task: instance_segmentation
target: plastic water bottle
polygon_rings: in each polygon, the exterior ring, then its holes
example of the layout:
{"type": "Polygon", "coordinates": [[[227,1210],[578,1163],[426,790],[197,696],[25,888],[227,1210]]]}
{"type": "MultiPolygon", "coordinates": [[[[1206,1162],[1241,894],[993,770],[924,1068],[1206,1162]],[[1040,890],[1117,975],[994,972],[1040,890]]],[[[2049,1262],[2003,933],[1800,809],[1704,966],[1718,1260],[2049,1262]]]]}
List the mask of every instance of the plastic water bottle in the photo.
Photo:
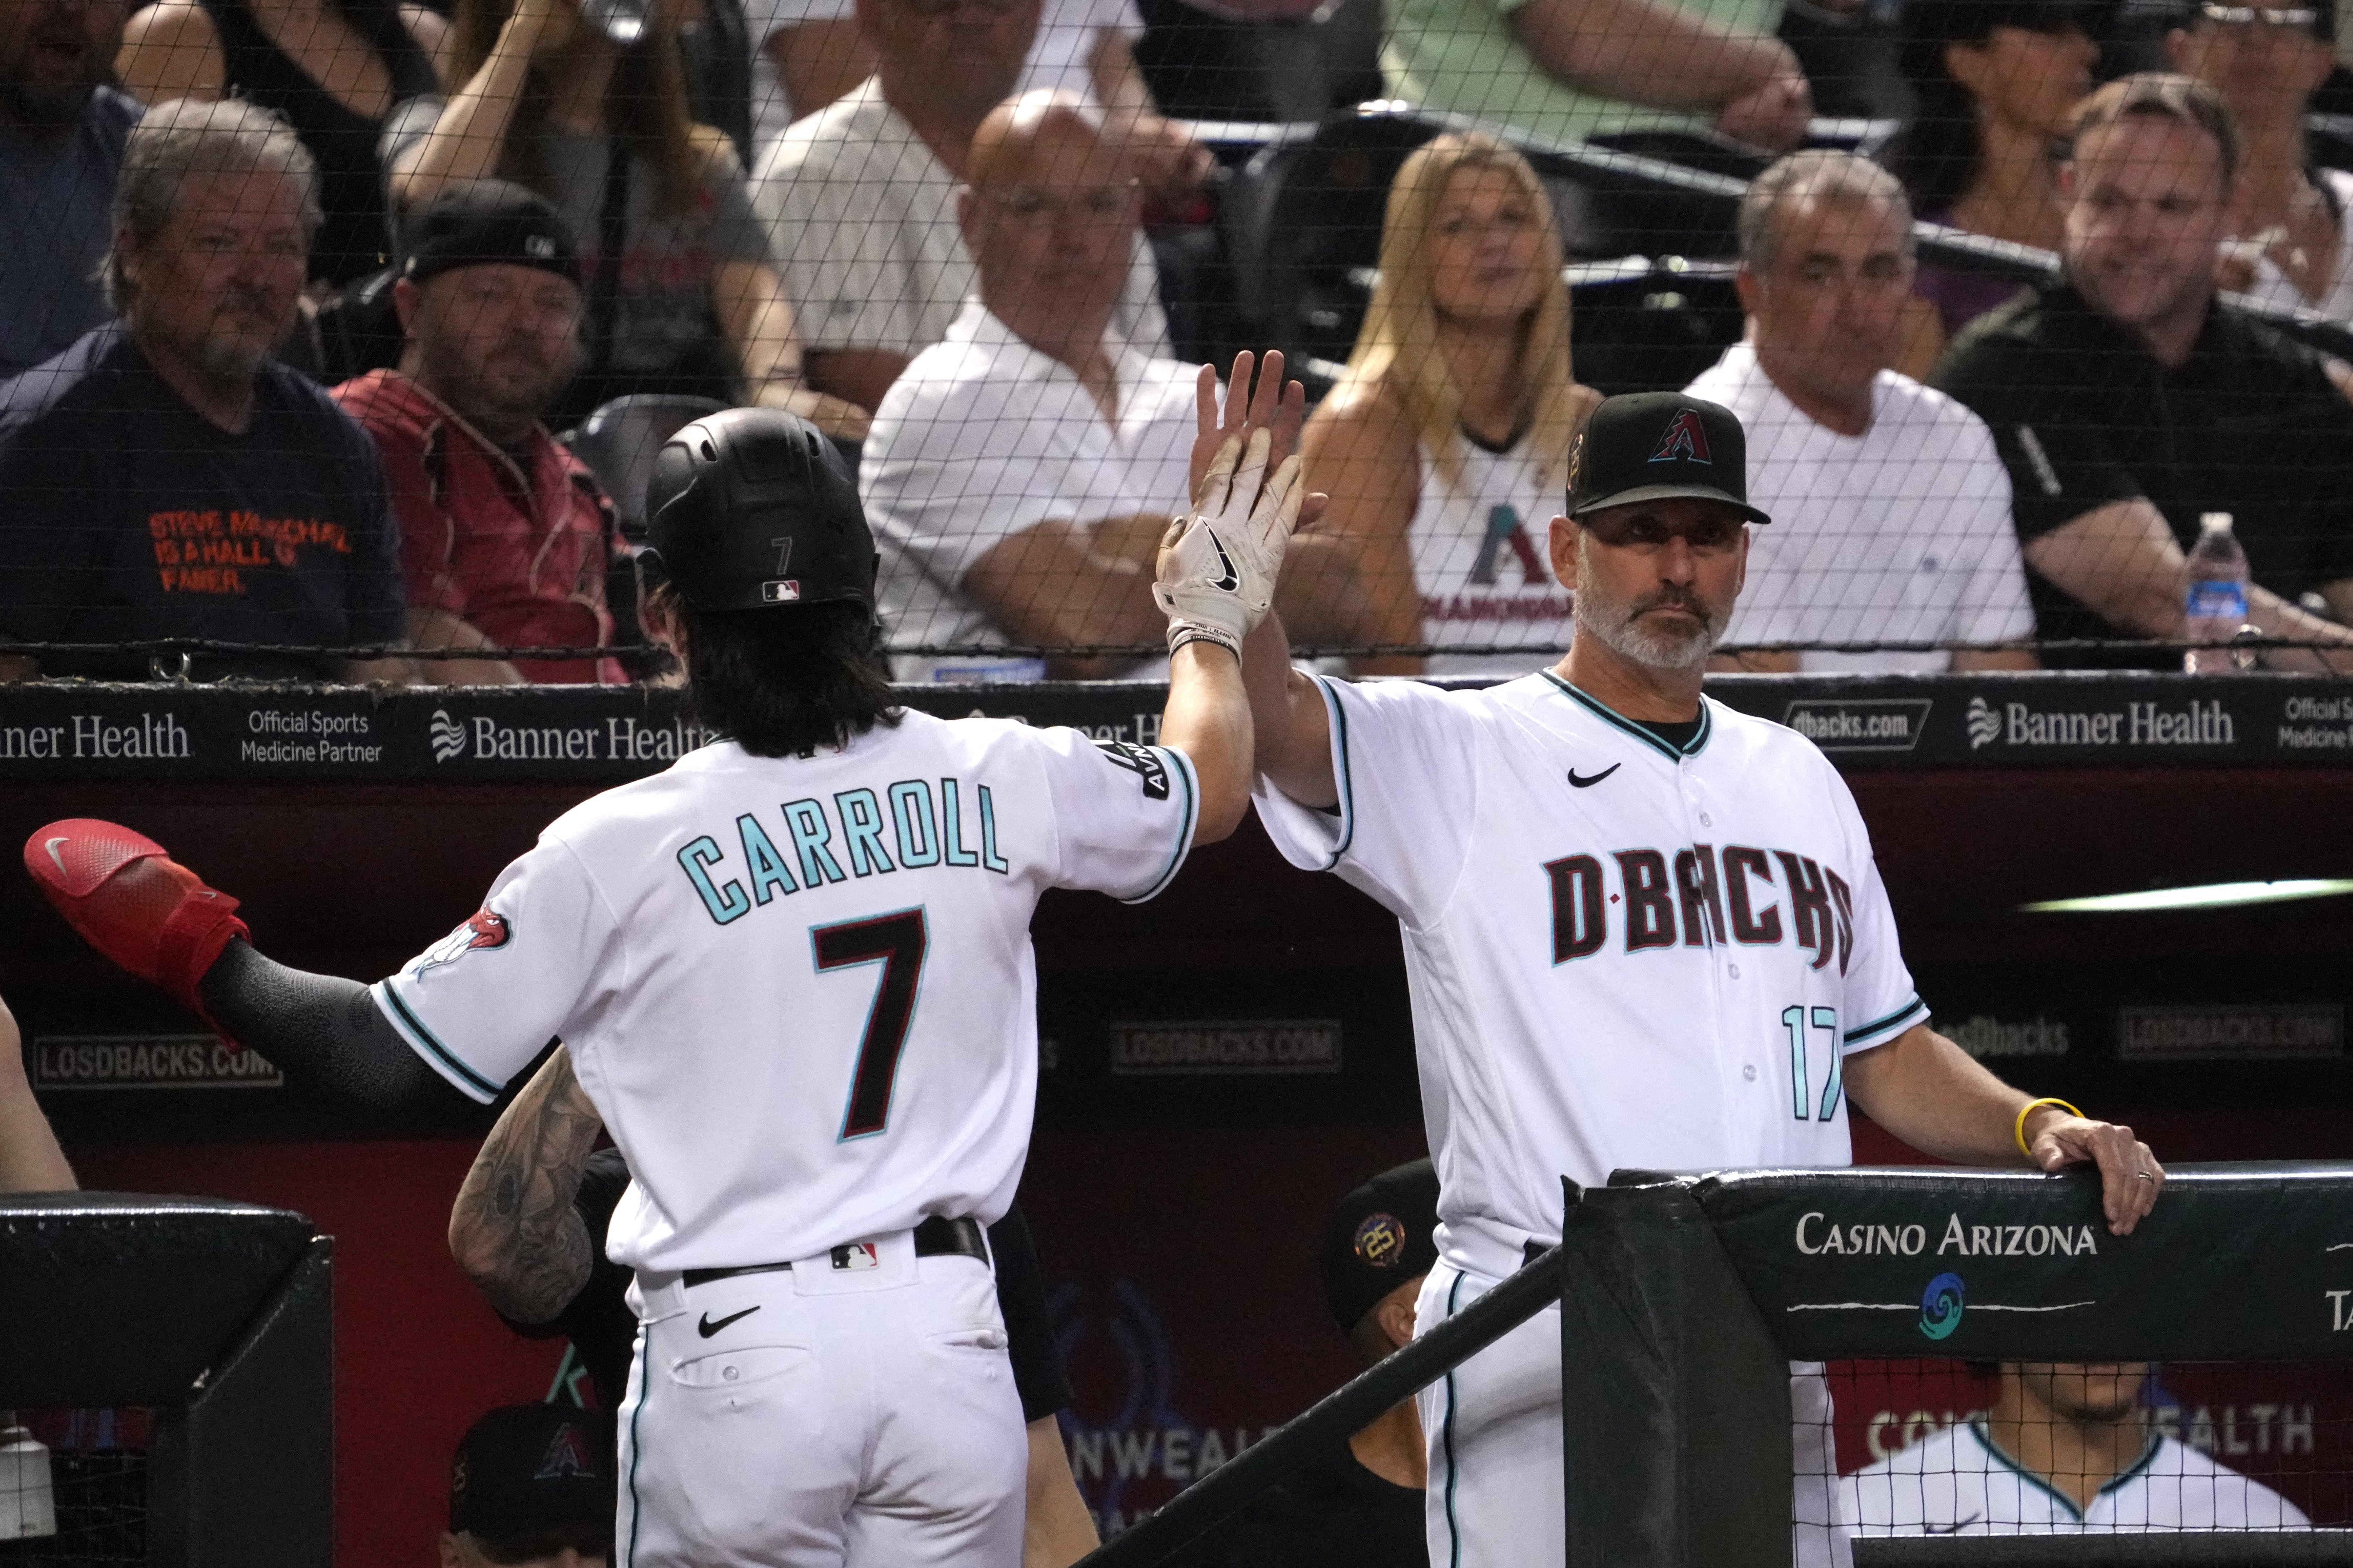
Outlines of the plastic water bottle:
{"type": "Polygon", "coordinates": [[[23,1426],[11,1425],[0,1428],[0,1540],[55,1536],[57,1527],[48,1450],[23,1426]]]}
{"type": "Polygon", "coordinates": [[[2216,673],[2241,668],[2227,646],[2247,622],[2249,574],[2245,554],[2233,531],[2233,516],[2225,512],[2207,512],[2200,517],[2200,536],[2188,555],[2189,577],[2185,604],[2185,640],[2197,645],[2185,653],[2183,668],[2189,673],[2216,673]]]}

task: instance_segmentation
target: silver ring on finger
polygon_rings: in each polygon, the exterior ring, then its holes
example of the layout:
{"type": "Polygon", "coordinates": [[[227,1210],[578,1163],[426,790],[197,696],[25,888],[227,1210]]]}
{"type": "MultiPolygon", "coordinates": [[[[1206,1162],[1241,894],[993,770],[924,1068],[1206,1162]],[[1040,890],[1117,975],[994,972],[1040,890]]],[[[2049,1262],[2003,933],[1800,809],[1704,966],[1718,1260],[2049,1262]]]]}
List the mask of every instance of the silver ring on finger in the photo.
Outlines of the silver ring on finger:
{"type": "Polygon", "coordinates": [[[2146,1182],[2154,1182],[2154,1175],[2145,1171],[2136,1173],[2137,1179],[2146,1182]]]}

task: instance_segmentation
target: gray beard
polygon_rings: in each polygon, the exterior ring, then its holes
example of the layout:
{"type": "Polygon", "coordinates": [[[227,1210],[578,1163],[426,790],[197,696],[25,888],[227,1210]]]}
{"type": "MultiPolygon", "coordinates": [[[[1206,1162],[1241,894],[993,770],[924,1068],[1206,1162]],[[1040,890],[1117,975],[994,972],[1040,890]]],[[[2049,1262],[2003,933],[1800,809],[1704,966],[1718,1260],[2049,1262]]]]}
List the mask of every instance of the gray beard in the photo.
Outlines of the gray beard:
{"type": "Polygon", "coordinates": [[[1728,617],[1707,616],[1704,627],[1689,633],[1673,633],[1638,625],[1626,605],[1606,603],[1594,582],[1588,557],[1580,552],[1577,584],[1571,609],[1577,629],[1592,637],[1630,662],[1647,668],[1666,670],[1685,670],[1704,665],[1713,651],[1728,617]]]}

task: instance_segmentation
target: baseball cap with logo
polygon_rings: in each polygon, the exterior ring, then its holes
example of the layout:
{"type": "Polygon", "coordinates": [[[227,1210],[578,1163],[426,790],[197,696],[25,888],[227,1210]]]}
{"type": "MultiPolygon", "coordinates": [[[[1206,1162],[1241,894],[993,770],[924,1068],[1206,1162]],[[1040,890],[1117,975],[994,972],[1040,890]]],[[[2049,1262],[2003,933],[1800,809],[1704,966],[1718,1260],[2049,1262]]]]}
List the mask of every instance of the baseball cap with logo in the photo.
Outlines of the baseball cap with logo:
{"type": "Polygon", "coordinates": [[[461,1441],[452,1464],[449,1529],[470,1534],[491,1562],[526,1562],[554,1554],[568,1544],[584,1555],[609,1554],[617,1500],[615,1433],[609,1416],[573,1407],[542,1404],[499,1407],[479,1418],[461,1441]]]}
{"type": "Polygon", "coordinates": [[[1612,395],[1596,406],[1571,448],[1567,515],[1577,519],[1602,509],[1672,498],[1715,500],[1732,504],[1752,523],[1770,523],[1770,516],[1749,503],[1746,487],[1746,436],[1736,416],[1720,405],[1676,392],[1612,395]]]}
{"type": "Polygon", "coordinates": [[[401,227],[406,253],[402,274],[418,284],[447,271],[483,263],[523,266],[554,273],[579,286],[584,277],[575,237],[552,205],[526,188],[504,180],[479,180],[444,193],[416,212],[401,227]]]}
{"type": "Polygon", "coordinates": [[[1351,1332],[1368,1311],[1400,1285],[1427,1273],[1436,1261],[1435,1231],[1439,1187],[1432,1163],[1425,1157],[1380,1173],[1344,1197],[1326,1221],[1320,1249],[1320,1268],[1329,1305],[1342,1330],[1351,1332]]]}

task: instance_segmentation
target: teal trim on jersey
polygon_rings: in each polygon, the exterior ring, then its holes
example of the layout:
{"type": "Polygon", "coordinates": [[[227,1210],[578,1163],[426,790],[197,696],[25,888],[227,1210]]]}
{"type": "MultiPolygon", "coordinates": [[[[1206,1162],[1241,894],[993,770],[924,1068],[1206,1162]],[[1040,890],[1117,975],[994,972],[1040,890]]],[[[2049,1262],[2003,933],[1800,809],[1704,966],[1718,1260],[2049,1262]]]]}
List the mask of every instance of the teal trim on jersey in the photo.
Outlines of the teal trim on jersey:
{"type": "Polygon", "coordinates": [[[470,1097],[486,1104],[495,1100],[502,1087],[476,1073],[429,1030],[399,998],[389,981],[378,983],[372,990],[390,1007],[388,1017],[414,1050],[470,1097]]]}
{"type": "Polygon", "coordinates": [[[1846,1032],[1843,1037],[1844,1045],[1850,1048],[1865,1043],[1878,1043],[1874,1037],[1883,1036],[1898,1027],[1926,1016],[1928,1011],[1922,1000],[1915,995],[1903,1006],[1889,1014],[1846,1032]]]}
{"type": "Polygon", "coordinates": [[[2099,1489],[2098,1494],[2103,1496],[2136,1479],[2152,1465],[2163,1445],[2164,1434],[2160,1431],[2152,1430],[2147,1444],[2140,1457],[2131,1465],[2099,1489]]]}
{"type": "Polygon", "coordinates": [[[1573,686],[1547,668],[1537,672],[1566,695],[1599,718],[1634,738],[1643,742],[1673,762],[1698,755],[1712,736],[1713,721],[1708,704],[1704,697],[1699,707],[1699,724],[1689,743],[1679,748],[1638,721],[1625,718],[1573,686]]]}
{"type": "Polygon", "coordinates": [[[638,1352],[639,1370],[639,1387],[636,1405],[631,1414],[630,1433],[630,1459],[628,1481],[631,1510],[629,1534],[624,1568],[633,1568],[641,1510],[637,1483],[638,1466],[641,1452],[638,1425],[649,1392],[650,1346],[650,1327],[641,1331],[638,1352]]]}
{"type": "MultiPolygon", "coordinates": [[[[1445,1379],[1447,1410],[1441,1428],[1441,1442],[1447,1463],[1448,1472],[1443,1504],[1450,1542],[1449,1568],[1460,1568],[1461,1554],[1460,1530],[1455,1506],[1455,1491],[1459,1470],[1454,1441],[1456,1400],[1454,1370],[1450,1369],[1445,1379]]],[[[1448,1292],[1447,1317],[1451,1321],[1455,1312],[1456,1303],[1463,1276],[1459,1270],[1448,1292]]]]}
{"type": "Polygon", "coordinates": [[[2066,1510],[2070,1519],[2080,1523],[2084,1516],[2072,1500],[2051,1485],[2044,1478],[2018,1463],[1992,1441],[1986,1421],[1979,1419],[1968,1422],[1968,1431],[1989,1456],[2021,1479],[2042,1492],[2066,1510]]]}
{"type": "Polygon", "coordinates": [[[1189,760],[1182,752],[1170,748],[1152,747],[1165,759],[1170,769],[1183,783],[1185,793],[1184,813],[1176,846],[1164,870],[1146,890],[1120,901],[1130,904],[1139,904],[1156,897],[1172,880],[1189,852],[1198,825],[1198,795],[1189,760]]]}
{"type": "Polygon", "coordinates": [[[1340,836],[1324,869],[1330,870],[1338,864],[1353,842],[1354,825],[1353,782],[1346,715],[1329,678],[1317,677],[1318,685],[1326,706],[1333,732],[1341,817],[1340,836]]]}

